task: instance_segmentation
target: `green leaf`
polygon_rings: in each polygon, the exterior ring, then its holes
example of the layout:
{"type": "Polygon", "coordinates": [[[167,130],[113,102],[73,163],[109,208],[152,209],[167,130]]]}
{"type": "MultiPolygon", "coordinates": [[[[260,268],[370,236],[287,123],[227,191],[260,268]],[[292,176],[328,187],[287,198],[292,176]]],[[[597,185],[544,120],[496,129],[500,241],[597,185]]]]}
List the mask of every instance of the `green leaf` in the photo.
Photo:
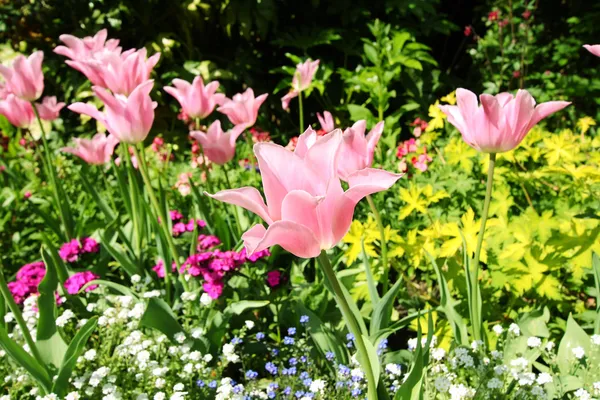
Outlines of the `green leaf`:
{"type": "Polygon", "coordinates": [[[230,304],[227,309],[228,312],[237,315],[239,315],[248,309],[252,309],[259,308],[263,307],[269,304],[270,302],[266,300],[255,301],[247,300],[244,300],[236,302],[230,304]]]}
{"type": "Polygon", "coordinates": [[[114,290],[120,293],[125,296],[131,296],[138,299],[138,295],[129,288],[115,282],[98,279],[87,282],[80,290],[79,293],[83,293],[88,286],[96,285],[105,286],[114,290]]]}
{"type": "Polygon", "coordinates": [[[371,336],[375,336],[379,331],[388,327],[391,317],[394,301],[400,289],[402,281],[400,278],[381,299],[373,311],[370,328],[370,332],[371,336]]]}
{"type": "Polygon", "coordinates": [[[363,106],[353,104],[349,104],[347,107],[350,114],[351,119],[355,121],[358,120],[364,120],[371,121],[375,119],[373,115],[370,110],[363,106]]]}
{"type": "Polygon", "coordinates": [[[550,332],[547,327],[550,316],[549,309],[545,307],[542,309],[538,309],[523,315],[518,322],[518,324],[521,329],[523,335],[528,337],[533,336],[547,338],[550,336],[550,332]]]}
{"type": "Polygon", "coordinates": [[[570,314],[567,321],[567,327],[564,335],[559,345],[557,356],[557,360],[559,368],[562,374],[568,374],[573,363],[576,360],[572,352],[572,348],[581,347],[584,349],[586,355],[590,355],[591,346],[591,342],[590,338],[582,328],[577,323],[570,314]]]}
{"type": "Polygon", "coordinates": [[[52,392],[60,396],[64,396],[66,393],[69,386],[69,379],[70,379],[78,358],[82,353],[89,338],[96,328],[98,316],[97,318],[96,316],[89,319],[79,330],[70,343],[64,355],[59,371],[52,387],[52,392]]]}
{"type": "Polygon", "coordinates": [[[161,299],[157,298],[150,298],[148,304],[140,322],[142,326],[158,330],[167,336],[172,342],[177,343],[174,337],[177,333],[184,332],[175,315],[167,303],[161,299]]]}
{"type": "Polygon", "coordinates": [[[57,313],[55,294],[58,284],[57,273],[54,264],[51,260],[46,250],[42,249],[42,259],[46,266],[46,273],[43,279],[38,286],[39,296],[37,301],[39,312],[39,319],[37,329],[36,345],[43,361],[58,368],[62,360],[67,349],[67,346],[57,330],[56,323],[57,313]]]}
{"type": "MultiPolygon", "coordinates": [[[[365,345],[367,351],[367,355],[374,375],[374,380],[379,383],[380,374],[381,370],[380,362],[378,357],[376,348],[366,335],[362,335],[363,341],[365,345]]],[[[366,363],[358,361],[361,363],[359,364],[363,365],[366,363]]]]}
{"type": "Polygon", "coordinates": [[[595,284],[596,294],[596,317],[594,325],[594,334],[600,334],[600,257],[594,251],[592,254],[592,266],[595,284]]]}
{"type": "Polygon", "coordinates": [[[367,279],[368,289],[370,298],[372,305],[372,309],[376,308],[379,302],[380,298],[377,290],[377,286],[371,270],[371,266],[368,260],[364,245],[364,239],[361,239],[362,256],[365,272],[367,279]]]}
{"type": "Polygon", "coordinates": [[[134,262],[130,259],[128,255],[121,251],[117,249],[109,239],[104,232],[100,234],[103,246],[107,251],[120,265],[130,277],[138,273],[138,270],[134,262]]]}
{"type": "Polygon", "coordinates": [[[89,169],[86,163],[82,163],[81,170],[78,171],[79,176],[86,190],[90,195],[100,209],[104,215],[109,221],[113,221],[116,217],[116,216],[112,209],[108,205],[102,196],[98,192],[94,186],[90,183],[86,177],[86,175],[89,175],[89,169]]]}
{"type": "Polygon", "coordinates": [[[42,232],[42,240],[46,248],[47,253],[49,257],[47,261],[52,263],[52,267],[56,272],[58,277],[59,283],[63,283],[69,278],[69,273],[67,268],[64,262],[60,257],[56,248],[48,237],[42,232]]]}
{"type": "MultiPolygon", "coordinates": [[[[396,393],[394,400],[423,400],[423,387],[425,372],[424,357],[423,353],[424,353],[421,343],[422,333],[420,324],[418,324],[417,339],[417,347],[414,354],[414,362],[408,376],[396,393]]],[[[429,330],[428,336],[432,334],[432,330],[429,330]]],[[[425,346],[429,346],[428,342],[425,346]]]]}
{"type": "Polygon", "coordinates": [[[364,43],[363,48],[366,58],[374,65],[378,63],[378,56],[377,51],[373,45],[369,43],[364,43]]]}
{"type": "Polygon", "coordinates": [[[373,335],[373,334],[369,337],[373,343],[378,343],[382,339],[392,334],[398,330],[407,327],[415,319],[420,317],[422,315],[434,311],[430,309],[423,311],[415,312],[393,323],[388,327],[384,329],[381,329],[373,335]]]}
{"type": "Polygon", "coordinates": [[[4,326],[0,326],[0,344],[6,352],[13,360],[27,371],[46,392],[49,392],[52,385],[50,377],[45,368],[20,346],[10,338],[4,326]]]}

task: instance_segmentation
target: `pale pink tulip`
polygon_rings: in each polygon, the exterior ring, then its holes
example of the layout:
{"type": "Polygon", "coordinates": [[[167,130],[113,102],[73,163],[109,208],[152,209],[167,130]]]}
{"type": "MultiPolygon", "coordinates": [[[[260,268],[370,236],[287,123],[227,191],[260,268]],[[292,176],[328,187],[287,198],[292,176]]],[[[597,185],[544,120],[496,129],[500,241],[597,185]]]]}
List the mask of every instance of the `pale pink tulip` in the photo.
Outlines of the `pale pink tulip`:
{"type": "Polygon", "coordinates": [[[600,57],[600,44],[598,45],[584,45],[583,47],[595,56],[600,57]]]}
{"type": "Polygon", "coordinates": [[[53,121],[57,118],[61,109],[65,106],[65,102],[57,102],[57,98],[54,96],[47,96],[42,99],[42,103],[36,103],[35,105],[39,115],[41,119],[49,121],[53,121]]]}
{"type": "Polygon", "coordinates": [[[518,146],[531,128],[547,116],[568,106],[571,102],[559,101],[548,102],[537,105],[532,96],[525,90],[518,90],[516,97],[509,93],[501,93],[495,96],[484,94],[480,95],[481,107],[478,106],[477,97],[473,92],[459,88],[456,92],[458,106],[442,105],[438,107],[448,116],[448,121],[460,131],[465,142],[477,150],[488,153],[499,153],[509,151],[518,146]]]}
{"type": "Polygon", "coordinates": [[[309,59],[303,63],[297,64],[293,79],[292,80],[292,88],[281,100],[283,109],[288,110],[290,100],[298,96],[299,93],[309,88],[320,63],[320,60],[312,61],[309,59]]]}
{"type": "Polygon", "coordinates": [[[384,122],[379,122],[365,137],[366,124],[366,120],[360,120],[351,127],[344,131],[340,159],[338,165],[338,174],[342,180],[347,181],[350,176],[357,171],[370,167],[373,162],[373,157],[375,149],[383,131],[384,126],[384,122]]]}
{"type": "Polygon", "coordinates": [[[54,50],[55,53],[65,56],[73,60],[84,60],[93,57],[95,54],[104,50],[121,52],[118,46],[120,40],[114,39],[107,40],[108,33],[106,29],[102,29],[96,33],[93,37],[89,36],[83,38],[79,38],[72,35],[66,34],[60,35],[59,38],[66,46],[59,45],[54,50]]]}
{"type": "Polygon", "coordinates": [[[13,62],[12,67],[7,67],[0,64],[0,73],[4,78],[6,82],[6,89],[21,99],[29,101],[36,101],[41,95],[44,88],[44,78],[42,70],[42,63],[44,55],[42,51],[36,51],[27,58],[22,55],[17,56],[13,62]]]}
{"type": "Polygon", "coordinates": [[[73,154],[79,157],[89,164],[100,165],[110,162],[115,146],[120,142],[114,135],[106,135],[102,133],[98,133],[91,139],[74,138],[75,146],[74,148],[67,147],[60,149],[64,152],[73,154]]]}
{"type": "Polygon", "coordinates": [[[67,107],[72,111],[90,116],[103,124],[111,134],[113,134],[119,141],[130,144],[135,144],[144,141],[148,134],[152,126],[154,119],[154,109],[158,104],[152,101],[150,95],[153,85],[153,81],[149,80],[134,89],[130,96],[126,97],[122,95],[112,95],[107,90],[94,86],[93,90],[97,97],[101,99],[105,105],[104,112],[100,112],[97,108],[92,105],[84,103],[75,103],[67,107]]]}
{"type": "Polygon", "coordinates": [[[2,100],[6,99],[9,94],[11,93],[4,83],[5,82],[0,82],[0,100],[2,100]]]}
{"type": "Polygon", "coordinates": [[[205,155],[210,161],[220,165],[222,165],[232,160],[235,154],[236,140],[245,129],[245,125],[236,125],[232,130],[225,132],[222,130],[220,121],[216,119],[209,127],[206,133],[199,131],[194,131],[190,132],[190,136],[199,142],[203,149],[205,155]]]}
{"type": "Polygon", "coordinates": [[[34,120],[35,117],[33,109],[30,102],[21,99],[11,93],[4,100],[0,100],[0,114],[5,116],[12,125],[21,128],[26,128],[30,126],[34,120]]]}
{"type": "Polygon", "coordinates": [[[181,106],[183,111],[188,117],[193,119],[198,118],[203,119],[212,113],[216,105],[222,104],[225,99],[225,95],[220,93],[216,93],[219,86],[219,82],[215,81],[208,83],[205,87],[202,77],[197,76],[192,83],[179,79],[174,79],[172,83],[176,87],[164,87],[165,91],[177,99],[181,106]]]}
{"type": "Polygon", "coordinates": [[[258,114],[258,110],[267,97],[267,94],[263,94],[255,98],[253,90],[249,87],[245,92],[234,95],[232,99],[225,98],[224,103],[216,110],[226,115],[227,115],[232,124],[237,125],[244,125],[247,129],[255,124],[258,114]]]}
{"type": "Polygon", "coordinates": [[[334,130],[335,129],[335,125],[334,120],[331,113],[327,111],[323,111],[323,116],[319,113],[317,113],[317,117],[321,126],[321,129],[326,132],[330,132],[334,130]]]}
{"type": "Polygon", "coordinates": [[[342,139],[342,131],[336,130],[328,135],[317,138],[316,134],[310,127],[298,140],[297,146],[294,152],[273,143],[259,143],[254,146],[254,151],[258,160],[266,201],[266,205],[258,189],[250,187],[226,190],[210,196],[218,200],[240,206],[260,216],[268,225],[267,229],[262,225],[256,225],[242,235],[248,255],[277,244],[298,257],[309,258],[319,256],[321,249],[329,249],[335,246],[349,230],[356,204],[366,195],[385,190],[392,186],[401,176],[387,171],[367,168],[357,172],[348,177],[349,189],[344,192],[337,174],[337,167],[342,139]]]}

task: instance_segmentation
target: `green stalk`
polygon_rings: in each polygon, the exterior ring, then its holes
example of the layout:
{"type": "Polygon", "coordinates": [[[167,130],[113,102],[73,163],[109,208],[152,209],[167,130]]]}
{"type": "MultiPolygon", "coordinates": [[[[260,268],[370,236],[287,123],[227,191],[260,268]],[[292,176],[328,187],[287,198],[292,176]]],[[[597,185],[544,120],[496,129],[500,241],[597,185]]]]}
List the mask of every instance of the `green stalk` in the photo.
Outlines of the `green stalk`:
{"type": "Polygon", "coordinates": [[[389,286],[389,267],[387,253],[387,242],[385,236],[385,228],[382,221],[380,214],[377,209],[371,196],[367,195],[366,197],[369,205],[374,216],[380,232],[380,237],[381,257],[383,268],[382,282],[383,288],[383,294],[387,293],[389,286]]]}
{"type": "MultiPolygon", "coordinates": [[[[240,237],[241,236],[243,231],[239,219],[238,211],[238,207],[234,206],[232,206],[232,208],[234,215],[238,232],[238,237],[240,237]]],[[[225,164],[222,165],[227,187],[226,189],[232,189],[233,187],[230,182],[228,175],[229,171],[225,164]]]]}
{"type": "Polygon", "coordinates": [[[471,274],[472,280],[470,289],[475,291],[472,295],[471,315],[475,340],[482,340],[482,334],[481,330],[482,322],[480,312],[481,307],[480,300],[480,290],[478,282],[479,267],[480,255],[483,242],[490,204],[493,185],[493,179],[496,157],[496,153],[490,153],[489,164],[486,187],[486,192],[483,210],[480,230],[478,234],[477,245],[472,267],[473,270],[471,274]]]}
{"type": "Polygon", "coordinates": [[[112,192],[105,169],[104,170],[105,165],[101,165],[97,167],[100,169],[108,194],[109,200],[114,211],[118,210],[117,209],[112,192]]]}
{"type": "Polygon", "coordinates": [[[349,330],[354,336],[360,360],[362,361],[362,366],[367,378],[368,390],[368,400],[377,400],[377,383],[375,380],[372,366],[370,361],[365,343],[360,329],[341,288],[340,283],[333,269],[325,250],[322,250],[318,258],[326,278],[332,286],[336,299],[349,330]]]}
{"type": "MultiPolygon", "coordinates": [[[[53,166],[52,157],[49,148],[44,127],[34,102],[30,102],[41,130],[41,134],[44,150],[46,169],[47,174],[51,184],[54,198],[62,223],[66,235],[68,240],[72,240],[73,236],[71,222],[67,216],[68,213],[64,207],[68,207],[68,203],[64,204],[61,201],[61,197],[58,190],[56,174],[53,166]]],[[[63,199],[66,203],[67,199],[63,199]]]]}
{"type": "MultiPolygon", "coordinates": [[[[126,158],[128,176],[130,181],[129,184],[129,194],[132,211],[132,217],[133,231],[135,236],[133,241],[137,259],[141,261],[141,256],[142,240],[143,236],[141,230],[141,226],[139,204],[138,182],[135,176],[136,173],[129,150],[127,145],[123,145],[123,150],[125,160],[126,158]]],[[[138,163],[138,167],[141,163],[139,157],[136,156],[138,163]]]]}
{"type": "Polygon", "coordinates": [[[302,134],[304,130],[303,111],[302,93],[301,90],[298,94],[299,106],[299,131],[300,135],[302,134]]]}

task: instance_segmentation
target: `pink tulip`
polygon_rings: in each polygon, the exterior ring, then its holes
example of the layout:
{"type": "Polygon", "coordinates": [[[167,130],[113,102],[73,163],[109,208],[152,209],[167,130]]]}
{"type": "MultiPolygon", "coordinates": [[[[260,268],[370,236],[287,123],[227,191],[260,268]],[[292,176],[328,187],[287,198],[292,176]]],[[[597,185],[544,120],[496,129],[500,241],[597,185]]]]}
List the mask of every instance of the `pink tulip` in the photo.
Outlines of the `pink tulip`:
{"type": "Polygon", "coordinates": [[[6,99],[11,92],[10,91],[3,82],[0,82],[0,100],[2,100],[6,99]]]}
{"type": "Polygon", "coordinates": [[[266,99],[268,95],[266,93],[255,98],[253,90],[249,87],[245,92],[234,95],[232,99],[225,98],[224,103],[216,110],[226,115],[227,115],[232,124],[237,125],[244,125],[247,129],[255,124],[257,117],[259,108],[266,99]]]}
{"type": "Polygon", "coordinates": [[[12,125],[21,128],[26,128],[30,126],[34,120],[35,117],[33,109],[30,103],[17,97],[11,93],[4,100],[0,100],[0,114],[5,116],[12,125]]]}
{"type": "Polygon", "coordinates": [[[225,95],[220,93],[215,93],[219,86],[219,82],[215,81],[211,82],[205,86],[201,77],[197,76],[192,83],[179,79],[174,79],[173,82],[174,87],[165,87],[164,90],[177,99],[181,106],[183,111],[188,117],[193,119],[198,118],[202,119],[211,114],[217,104],[221,104],[225,99],[225,95]]]}
{"type": "Polygon", "coordinates": [[[44,55],[42,51],[36,51],[27,58],[22,55],[16,57],[11,67],[0,65],[0,73],[4,78],[6,82],[6,89],[21,99],[29,101],[36,101],[41,95],[44,88],[44,78],[42,70],[42,63],[44,55]]]}
{"type": "Polygon", "coordinates": [[[66,46],[59,45],[54,50],[55,53],[65,56],[73,60],[85,60],[94,57],[94,55],[104,50],[120,52],[122,50],[118,46],[120,40],[114,39],[106,40],[108,34],[106,29],[102,29],[96,33],[93,37],[89,36],[82,38],[84,39],[78,38],[72,35],[64,34],[59,36],[59,38],[66,46]]]}
{"type": "Polygon", "coordinates": [[[547,116],[568,106],[571,102],[559,101],[548,102],[537,105],[532,96],[525,90],[518,90],[516,97],[509,93],[501,93],[495,96],[484,94],[480,95],[481,107],[478,107],[477,98],[475,94],[467,90],[459,88],[456,92],[458,106],[443,105],[438,107],[448,116],[448,121],[460,131],[465,142],[477,150],[488,153],[497,153],[509,151],[518,146],[531,128],[547,116]]]}
{"type": "Polygon", "coordinates": [[[343,134],[343,140],[341,148],[341,156],[338,165],[338,174],[342,180],[347,181],[352,174],[363,169],[368,168],[372,165],[374,152],[383,131],[384,125],[383,121],[379,122],[365,137],[366,123],[365,119],[355,123],[352,127],[345,130],[343,134]]]}
{"type": "Polygon", "coordinates": [[[297,64],[295,73],[292,82],[292,88],[281,100],[283,109],[288,110],[290,100],[298,96],[299,93],[309,88],[320,63],[320,60],[312,61],[309,59],[303,63],[297,64]]]}
{"type": "Polygon", "coordinates": [[[87,164],[100,165],[110,162],[115,146],[120,142],[114,135],[106,135],[102,133],[98,133],[91,139],[74,138],[75,146],[74,148],[67,147],[60,149],[64,152],[73,154],[84,160],[87,164]]]}
{"type": "Polygon", "coordinates": [[[321,129],[326,132],[330,132],[334,130],[335,129],[335,125],[334,120],[331,113],[327,111],[324,111],[322,117],[320,113],[317,113],[317,117],[321,126],[321,129]]]}
{"type": "Polygon", "coordinates": [[[103,124],[111,134],[113,134],[119,141],[130,144],[135,144],[144,141],[148,134],[152,126],[154,118],[154,109],[158,104],[152,101],[150,95],[153,85],[153,81],[149,80],[134,89],[130,96],[126,97],[122,95],[112,95],[105,89],[94,86],[93,90],[97,97],[101,99],[105,104],[105,108],[104,112],[99,112],[97,108],[89,104],[81,103],[75,103],[67,107],[72,111],[90,116],[103,124]]]}
{"type": "Polygon", "coordinates": [[[600,57],[600,45],[584,45],[583,47],[595,56],[600,57]]]}
{"type": "Polygon", "coordinates": [[[349,230],[356,204],[366,195],[385,190],[392,186],[401,176],[382,170],[367,168],[348,176],[349,189],[345,192],[337,175],[338,161],[341,156],[342,132],[338,130],[319,138],[310,127],[299,139],[294,153],[275,143],[258,143],[254,147],[263,181],[263,186],[267,205],[257,189],[249,187],[222,191],[210,196],[220,201],[240,206],[260,216],[268,225],[267,229],[262,225],[256,225],[242,235],[248,255],[263,250],[277,244],[298,257],[309,258],[319,256],[321,249],[329,249],[336,245],[349,230]]]}
{"type": "Polygon", "coordinates": [[[191,131],[189,135],[200,143],[207,158],[211,161],[217,164],[222,165],[230,161],[235,155],[236,140],[245,129],[245,125],[237,125],[231,130],[227,132],[223,132],[220,121],[216,120],[211,124],[206,133],[199,131],[191,131]]]}
{"type": "Polygon", "coordinates": [[[39,115],[41,119],[49,121],[55,120],[58,116],[60,111],[66,104],[62,102],[58,103],[56,96],[52,96],[48,97],[45,97],[42,99],[42,103],[36,103],[35,105],[39,115]]]}

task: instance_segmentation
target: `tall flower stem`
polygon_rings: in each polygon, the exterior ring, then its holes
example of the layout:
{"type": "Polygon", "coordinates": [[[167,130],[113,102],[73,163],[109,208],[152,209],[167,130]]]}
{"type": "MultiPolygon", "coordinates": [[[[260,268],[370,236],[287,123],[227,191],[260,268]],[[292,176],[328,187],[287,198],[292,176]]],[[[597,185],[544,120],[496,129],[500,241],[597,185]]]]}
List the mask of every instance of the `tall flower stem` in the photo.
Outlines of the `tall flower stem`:
{"type": "Polygon", "coordinates": [[[486,193],[485,197],[480,230],[478,234],[477,245],[473,261],[471,274],[471,290],[474,291],[471,296],[471,316],[475,340],[482,340],[482,335],[481,328],[482,324],[481,315],[481,295],[478,280],[480,256],[485,232],[491,198],[496,157],[496,153],[490,153],[486,187],[486,193]]]}
{"type": "MultiPolygon", "coordinates": [[[[143,238],[141,224],[141,215],[139,209],[139,195],[138,191],[139,189],[138,182],[136,178],[136,171],[127,145],[123,145],[122,148],[123,157],[126,161],[126,165],[129,182],[129,194],[132,210],[132,221],[134,237],[133,239],[135,251],[135,255],[140,262],[141,258],[142,238],[143,238]]],[[[139,157],[136,157],[139,166],[140,162],[139,157]]]]}
{"type": "Polygon", "coordinates": [[[382,221],[380,214],[377,209],[371,196],[367,195],[367,200],[376,221],[380,234],[381,259],[383,268],[382,282],[383,288],[383,294],[387,293],[389,286],[389,267],[387,253],[387,243],[385,235],[385,228],[382,221]]]}
{"type": "Polygon", "coordinates": [[[322,250],[318,258],[326,278],[329,282],[333,290],[336,300],[348,327],[349,331],[353,334],[361,363],[361,365],[366,375],[368,387],[368,400],[377,400],[377,383],[374,376],[373,369],[362,334],[357,321],[356,321],[345,296],[325,250],[322,250]]]}
{"type": "MultiPolygon", "coordinates": [[[[239,219],[238,211],[238,207],[234,206],[233,207],[233,211],[236,224],[238,231],[238,235],[241,236],[243,231],[239,219]]],[[[228,164],[226,163],[225,162],[222,166],[225,177],[225,180],[227,185],[227,189],[233,189],[233,187],[230,182],[229,177],[229,170],[226,165],[228,164]]]]}
{"type": "Polygon", "coordinates": [[[299,133],[302,134],[304,130],[303,110],[302,94],[301,90],[298,94],[299,108],[299,133]]]}
{"type": "Polygon", "coordinates": [[[54,169],[54,165],[46,137],[45,130],[37,109],[35,103],[31,102],[32,107],[39,125],[44,149],[44,159],[46,166],[46,170],[52,189],[58,211],[67,239],[70,240],[73,238],[72,223],[70,216],[70,212],[68,203],[66,199],[62,199],[58,187],[58,182],[56,177],[56,173],[54,169]]]}

